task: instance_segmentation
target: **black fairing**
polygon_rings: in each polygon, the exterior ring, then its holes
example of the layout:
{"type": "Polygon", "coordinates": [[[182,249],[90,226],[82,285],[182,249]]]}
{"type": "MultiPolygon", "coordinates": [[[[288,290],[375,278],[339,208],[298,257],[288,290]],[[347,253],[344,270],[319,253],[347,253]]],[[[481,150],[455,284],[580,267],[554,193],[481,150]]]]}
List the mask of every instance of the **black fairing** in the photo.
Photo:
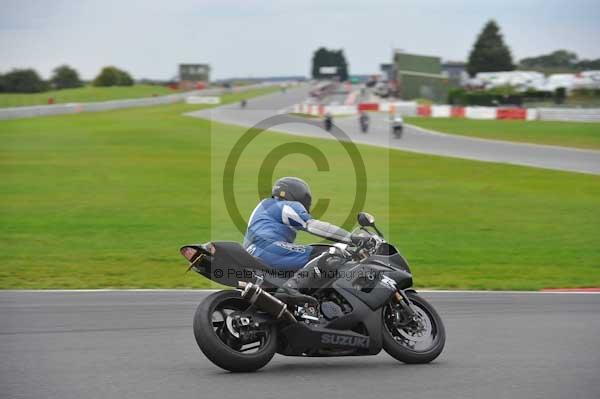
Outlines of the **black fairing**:
{"type": "Polygon", "coordinates": [[[316,325],[307,325],[303,323],[295,323],[280,330],[284,338],[278,353],[290,356],[341,356],[364,355],[374,355],[380,352],[382,348],[382,309],[372,309],[361,300],[338,284],[340,280],[336,280],[329,288],[334,289],[352,306],[352,311],[330,321],[316,325]],[[321,342],[323,334],[338,334],[355,337],[364,337],[368,343],[365,347],[355,348],[329,344],[321,342]]]}
{"type": "MultiPolygon", "coordinates": [[[[292,356],[331,356],[374,355],[382,350],[382,308],[397,290],[412,287],[412,277],[407,263],[394,247],[388,244],[383,244],[377,253],[359,262],[349,261],[337,270],[342,274],[339,278],[325,282],[316,291],[333,290],[343,297],[350,306],[351,310],[331,320],[322,319],[318,324],[293,323],[284,324],[279,331],[281,339],[279,353],[292,356]]],[[[194,245],[202,254],[192,262],[192,269],[218,283],[232,287],[237,287],[238,281],[255,282],[255,274],[263,275],[264,279],[263,287],[268,289],[280,286],[291,276],[286,275],[278,276],[275,270],[246,252],[240,244],[235,242],[216,241],[199,246],[194,245]]]]}
{"type": "Polygon", "coordinates": [[[378,309],[384,305],[396,291],[396,288],[403,289],[410,287],[412,284],[412,276],[407,272],[389,267],[368,259],[358,264],[350,265],[350,267],[344,270],[344,276],[335,281],[334,286],[338,287],[356,297],[369,306],[373,310],[378,309]],[[392,286],[384,280],[387,278],[394,280],[396,287],[392,286]]]}
{"type": "Polygon", "coordinates": [[[379,248],[376,254],[368,258],[371,259],[375,259],[389,266],[395,267],[400,269],[406,272],[411,273],[408,263],[404,257],[399,253],[393,245],[387,243],[383,243],[379,248]]]}
{"type": "Polygon", "coordinates": [[[265,285],[274,287],[282,285],[290,276],[286,275],[286,272],[274,270],[257,258],[251,255],[237,242],[221,241],[215,241],[202,246],[204,256],[194,262],[193,269],[200,274],[211,280],[230,287],[237,287],[239,281],[250,282],[254,282],[256,273],[265,277],[265,285]],[[209,253],[208,246],[214,246],[213,254],[209,253]]]}

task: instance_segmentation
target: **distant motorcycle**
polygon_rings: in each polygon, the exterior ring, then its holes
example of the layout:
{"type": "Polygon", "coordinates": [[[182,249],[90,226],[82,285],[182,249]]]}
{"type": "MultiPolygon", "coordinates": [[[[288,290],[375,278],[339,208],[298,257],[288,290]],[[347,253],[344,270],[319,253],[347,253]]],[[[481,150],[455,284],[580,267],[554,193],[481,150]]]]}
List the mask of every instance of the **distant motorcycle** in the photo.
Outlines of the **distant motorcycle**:
{"type": "Polygon", "coordinates": [[[359,121],[359,122],[362,133],[366,133],[368,132],[369,124],[369,116],[364,112],[360,114],[359,121]]]}
{"type": "Polygon", "coordinates": [[[247,252],[237,242],[217,241],[183,246],[179,251],[190,263],[189,268],[214,281],[238,289],[218,291],[210,295],[200,303],[194,317],[193,328],[197,344],[208,359],[221,368],[236,372],[254,371],[266,365],[277,352],[286,356],[317,357],[376,355],[383,349],[394,358],[405,363],[428,363],[438,357],[445,345],[445,327],[434,307],[412,289],[412,274],[405,259],[392,244],[387,243],[376,226],[374,216],[361,211],[358,215],[359,227],[352,233],[360,238],[351,245],[344,244],[326,245],[328,252],[312,260],[315,268],[332,253],[338,252],[344,261],[338,266],[335,273],[320,277],[314,288],[306,289],[303,293],[312,296],[319,303],[307,303],[301,298],[281,295],[279,289],[288,278],[247,252]]]}
{"type": "Polygon", "coordinates": [[[331,115],[332,114],[327,114],[324,119],[324,126],[325,130],[329,132],[332,129],[333,125],[333,119],[331,115]]]}
{"type": "Polygon", "coordinates": [[[403,119],[401,116],[397,115],[392,119],[391,124],[391,131],[395,138],[399,139],[402,137],[403,131],[403,119]]]}

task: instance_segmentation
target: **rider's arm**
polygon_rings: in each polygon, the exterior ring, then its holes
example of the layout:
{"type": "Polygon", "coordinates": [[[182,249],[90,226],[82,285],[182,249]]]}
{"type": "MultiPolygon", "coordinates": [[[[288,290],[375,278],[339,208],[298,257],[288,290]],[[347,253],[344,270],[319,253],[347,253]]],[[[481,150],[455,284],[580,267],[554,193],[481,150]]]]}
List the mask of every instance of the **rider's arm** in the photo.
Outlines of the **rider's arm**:
{"type": "Polygon", "coordinates": [[[303,230],[319,237],[334,241],[348,244],[352,244],[351,235],[349,232],[342,228],[326,222],[314,219],[299,202],[293,202],[289,201],[283,206],[282,213],[282,219],[283,223],[295,228],[303,230]]]}
{"type": "Polygon", "coordinates": [[[334,241],[347,244],[351,244],[352,242],[350,233],[344,229],[330,223],[314,219],[310,219],[306,224],[305,230],[310,233],[317,236],[334,241]]]}

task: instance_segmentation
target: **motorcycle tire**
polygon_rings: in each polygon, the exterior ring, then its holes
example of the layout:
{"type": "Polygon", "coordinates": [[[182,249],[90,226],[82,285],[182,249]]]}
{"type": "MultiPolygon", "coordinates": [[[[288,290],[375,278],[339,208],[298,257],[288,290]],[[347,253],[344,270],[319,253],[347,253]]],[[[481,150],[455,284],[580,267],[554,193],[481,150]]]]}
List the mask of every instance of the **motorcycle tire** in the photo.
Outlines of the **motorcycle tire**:
{"type": "Polygon", "coordinates": [[[434,327],[437,335],[431,347],[421,350],[414,350],[398,342],[394,337],[384,322],[383,331],[383,349],[390,355],[401,362],[409,364],[422,364],[431,362],[439,356],[444,348],[446,338],[444,325],[440,317],[433,306],[415,292],[408,291],[407,294],[411,302],[425,314],[429,317],[429,321],[434,327]]]}
{"type": "Polygon", "coordinates": [[[269,326],[266,341],[258,351],[253,353],[242,353],[227,345],[214,329],[213,322],[213,314],[218,307],[227,301],[237,303],[239,300],[239,305],[243,307],[246,301],[240,297],[240,292],[236,290],[227,290],[213,293],[201,302],[196,311],[193,323],[194,336],[199,347],[206,357],[214,364],[226,370],[233,372],[253,372],[265,366],[272,358],[276,352],[277,348],[277,332],[275,326],[269,326]]]}

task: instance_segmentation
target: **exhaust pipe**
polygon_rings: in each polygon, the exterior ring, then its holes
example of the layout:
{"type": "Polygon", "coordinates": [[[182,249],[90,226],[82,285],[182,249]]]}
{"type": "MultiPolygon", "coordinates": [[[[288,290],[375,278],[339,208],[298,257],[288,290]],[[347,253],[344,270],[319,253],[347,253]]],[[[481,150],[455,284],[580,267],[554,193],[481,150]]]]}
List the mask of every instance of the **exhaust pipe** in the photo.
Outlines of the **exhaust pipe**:
{"type": "Polygon", "coordinates": [[[281,319],[293,322],[297,321],[293,314],[287,310],[287,305],[270,294],[261,289],[258,285],[240,281],[238,284],[238,288],[242,290],[241,296],[249,302],[261,310],[264,311],[272,316],[276,319],[281,319]]]}

